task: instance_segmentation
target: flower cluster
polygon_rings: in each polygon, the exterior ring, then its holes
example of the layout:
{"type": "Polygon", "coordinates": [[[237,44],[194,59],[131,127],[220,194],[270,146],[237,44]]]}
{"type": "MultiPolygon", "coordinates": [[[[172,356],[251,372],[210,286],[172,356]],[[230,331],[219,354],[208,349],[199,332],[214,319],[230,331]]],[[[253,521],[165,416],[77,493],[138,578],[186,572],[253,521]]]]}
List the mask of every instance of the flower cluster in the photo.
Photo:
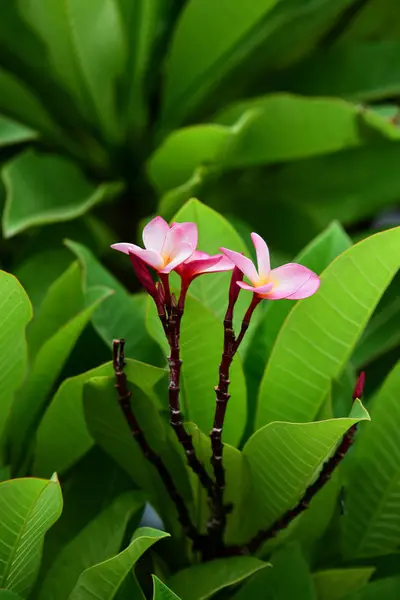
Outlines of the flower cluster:
{"type": "Polygon", "coordinates": [[[252,292],[257,298],[273,300],[282,299],[302,299],[310,296],[318,290],[320,283],[319,277],[309,269],[296,263],[289,263],[271,270],[268,245],[256,232],[251,234],[257,257],[257,268],[250,259],[235,251],[225,248],[220,248],[222,254],[210,255],[197,249],[198,239],[197,224],[189,222],[168,224],[163,218],[158,216],[148,223],[143,230],[143,239],[144,249],[134,244],[124,242],[113,244],[111,247],[128,255],[141,283],[159,304],[160,291],[156,287],[147,269],[146,265],[154,269],[159,275],[165,289],[169,272],[175,271],[182,279],[182,301],[191,282],[199,275],[232,270],[235,266],[251,283],[243,282],[240,277],[236,277],[235,285],[252,292]]]}

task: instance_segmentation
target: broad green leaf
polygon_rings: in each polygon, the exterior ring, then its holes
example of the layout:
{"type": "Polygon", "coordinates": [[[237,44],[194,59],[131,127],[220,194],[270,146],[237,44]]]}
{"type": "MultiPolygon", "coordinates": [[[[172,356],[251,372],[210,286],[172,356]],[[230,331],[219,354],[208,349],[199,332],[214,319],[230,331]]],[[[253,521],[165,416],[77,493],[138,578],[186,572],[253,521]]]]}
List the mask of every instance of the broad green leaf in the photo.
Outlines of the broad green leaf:
{"type": "Polygon", "coordinates": [[[9,238],[35,225],[45,224],[60,221],[68,221],[82,215],[95,205],[116,195],[121,189],[121,184],[115,182],[111,183],[103,183],[97,187],[87,180],[75,163],[68,159],[51,154],[40,154],[33,150],[29,149],[11,160],[2,170],[2,176],[6,189],[7,194],[3,220],[3,232],[5,237],[9,238]]]}
{"type": "Polygon", "coordinates": [[[398,363],[389,375],[372,403],[371,414],[371,424],[360,432],[356,441],[354,451],[349,461],[349,482],[346,492],[346,511],[343,530],[343,552],[349,557],[375,556],[388,553],[397,548],[400,542],[400,515],[398,497],[400,486],[400,445],[398,433],[400,425],[398,394],[400,383],[400,363],[398,363]]]}
{"type": "Polygon", "coordinates": [[[73,261],[73,258],[66,248],[41,251],[30,256],[16,268],[15,273],[28,295],[33,306],[35,315],[45,296],[47,295],[48,289],[61,275],[73,261]]]}
{"type": "Polygon", "coordinates": [[[376,600],[377,598],[381,598],[385,600],[397,600],[400,593],[400,577],[390,577],[376,580],[364,586],[359,590],[346,596],[345,600],[376,600]]]}
{"type": "Polygon", "coordinates": [[[37,133],[32,129],[24,125],[2,115],[0,115],[0,147],[3,147],[33,140],[37,138],[37,133]]]}
{"type": "Polygon", "coordinates": [[[0,546],[0,586],[27,597],[35,581],[40,564],[43,541],[44,535],[59,517],[62,510],[62,493],[57,478],[53,477],[50,481],[31,478],[10,480],[0,484],[0,538],[2,542],[0,546]]]}
{"type": "Polygon", "coordinates": [[[127,115],[128,127],[135,137],[142,132],[146,125],[148,118],[148,74],[151,67],[151,59],[157,44],[158,38],[161,28],[165,26],[165,21],[167,17],[168,5],[162,0],[140,0],[133,2],[129,0],[118,0],[122,17],[122,23],[128,43],[129,53],[126,67],[124,92],[123,96],[126,100],[125,108],[127,115]]]}
{"type": "Polygon", "coordinates": [[[397,58],[400,47],[400,41],[369,41],[365,43],[339,44],[324,50],[320,49],[278,78],[277,85],[283,89],[308,95],[325,96],[339,96],[355,102],[370,102],[393,97],[400,89],[397,68],[397,58]],[[370,65],[369,69],[362,68],[366,64],[370,65]]]}
{"type": "Polygon", "coordinates": [[[129,546],[119,554],[101,563],[95,565],[84,571],[80,576],[76,585],[69,596],[69,600],[89,600],[96,598],[99,600],[112,600],[115,596],[123,581],[127,576],[137,561],[146,551],[150,547],[159,540],[168,536],[170,534],[146,527],[137,529],[129,546]]]}
{"type": "MultiPolygon", "coordinates": [[[[268,360],[279,332],[286,318],[294,306],[293,301],[283,300],[279,302],[266,302],[262,316],[252,339],[245,361],[245,369],[251,397],[255,397],[268,360]]],[[[337,222],[333,222],[330,226],[309,244],[293,261],[306,266],[315,272],[319,274],[340,254],[351,246],[351,241],[341,226],[337,222]]]]}
{"type": "MultiPolygon", "coordinates": [[[[107,376],[111,377],[114,373],[111,361],[77,376],[65,380],[58,389],[42,419],[37,432],[37,443],[35,454],[34,473],[48,473],[56,470],[61,473],[67,470],[85,454],[93,445],[93,440],[87,429],[83,408],[83,387],[85,382],[95,377],[107,376]]],[[[128,379],[144,392],[149,398],[154,397],[154,387],[165,374],[164,370],[127,358],[125,370],[128,379]]]]}
{"type": "MultiPolygon", "coordinates": [[[[219,254],[221,245],[245,254],[249,254],[246,245],[231,223],[212,209],[193,198],[188,201],[171,220],[180,222],[191,221],[197,224],[199,235],[198,248],[210,254],[219,254]]],[[[231,276],[231,271],[226,273],[206,274],[199,277],[192,283],[189,289],[190,295],[197,299],[204,306],[210,309],[222,323],[228,303],[228,294],[231,276]]],[[[236,329],[240,329],[241,320],[251,300],[250,294],[241,293],[235,308],[235,317],[234,324],[236,329]]],[[[239,350],[243,353],[247,343],[247,336],[239,350]]],[[[257,318],[257,312],[254,318],[257,318]]]]}
{"type": "MultiPolygon", "coordinates": [[[[187,297],[182,321],[180,342],[181,352],[181,358],[183,362],[181,377],[182,383],[181,406],[186,420],[194,422],[205,434],[209,433],[212,427],[216,403],[214,386],[218,384],[218,366],[220,362],[223,346],[223,326],[209,310],[193,298],[187,297]]],[[[230,375],[230,385],[229,390],[231,395],[224,425],[224,440],[235,447],[239,443],[244,429],[246,418],[246,387],[244,375],[239,356],[236,356],[232,364],[230,375]]],[[[165,350],[165,342],[163,333],[153,301],[149,299],[148,304],[148,319],[147,324],[151,334],[165,350]]]]}
{"type": "Polygon", "coordinates": [[[15,392],[22,382],[27,366],[27,345],[25,337],[25,329],[32,316],[32,308],[27,295],[17,279],[4,271],[0,271],[0,288],[2,301],[0,312],[1,325],[0,340],[0,360],[2,366],[0,370],[0,437],[3,433],[4,427],[13,403],[15,392]]]}
{"type": "Polygon", "coordinates": [[[32,435],[46,407],[51,390],[67,359],[95,309],[110,294],[109,290],[102,288],[92,288],[86,309],[84,306],[79,312],[52,335],[41,347],[36,356],[34,363],[13,407],[8,429],[11,461],[15,467],[19,467],[28,445],[32,444],[32,435]]]}
{"type": "Polygon", "coordinates": [[[341,600],[347,597],[347,595],[365,586],[375,571],[375,567],[362,567],[360,568],[334,569],[316,572],[313,576],[313,582],[317,592],[318,600],[341,600]]]}
{"type": "Polygon", "coordinates": [[[364,366],[380,356],[398,346],[400,341],[400,276],[397,275],[389,286],[381,300],[371,320],[367,326],[357,346],[351,359],[356,368],[364,366]]]}
{"type": "Polygon", "coordinates": [[[367,4],[362,5],[346,28],[342,32],[339,40],[344,42],[351,43],[373,39],[380,40],[400,40],[400,28],[397,19],[393,19],[394,10],[397,8],[396,0],[370,0],[367,4]]]}
{"type": "Polygon", "coordinates": [[[377,137],[384,136],[390,139],[399,139],[400,133],[396,126],[373,111],[360,108],[343,100],[332,98],[306,98],[285,94],[273,94],[234,105],[221,113],[216,119],[221,125],[239,127],[240,118],[249,113],[253,115],[242,127],[236,136],[235,142],[223,158],[223,164],[229,168],[241,168],[253,165],[289,161],[338,151],[367,143],[377,137]]]}
{"type": "Polygon", "coordinates": [[[2,114],[24,124],[32,129],[45,134],[51,139],[62,139],[61,133],[58,127],[53,121],[51,117],[43,107],[41,102],[29,88],[13,74],[0,68],[0,110],[2,114]]]}
{"type": "Polygon", "coordinates": [[[253,1],[245,5],[239,1],[223,0],[217,6],[209,0],[191,0],[184,8],[174,34],[169,59],[167,65],[167,76],[164,101],[164,111],[166,120],[178,120],[181,114],[186,115],[190,109],[221,77],[238,59],[238,53],[243,59],[243,51],[249,36],[255,32],[276,3],[276,0],[253,1]]]}
{"type": "Polygon", "coordinates": [[[153,582],[153,600],[180,600],[180,598],[173,592],[156,576],[152,574],[153,582]]]}
{"type": "Polygon", "coordinates": [[[47,54],[52,74],[73,97],[87,119],[99,126],[105,138],[110,141],[118,140],[122,134],[116,104],[116,84],[124,69],[127,49],[120,14],[116,0],[88,0],[82,3],[78,0],[68,0],[64,3],[55,5],[49,0],[32,0],[28,3],[21,3],[20,8],[22,16],[43,42],[47,49],[47,54]],[[93,20],[93,14],[98,15],[93,20]]]}
{"type": "MultiPolygon", "coordinates": [[[[84,276],[84,289],[94,286],[104,286],[113,290],[114,294],[98,307],[92,318],[93,325],[100,336],[111,349],[113,338],[124,338],[126,342],[125,350],[126,356],[151,363],[159,359],[158,349],[149,336],[146,329],[145,324],[146,294],[131,295],[109,271],[99,263],[91,251],[82,245],[68,240],[65,245],[77,256],[82,265],[84,276]]],[[[132,277],[136,276],[132,269],[132,277]]]]}
{"type": "Polygon", "coordinates": [[[254,505],[252,511],[255,532],[259,527],[266,528],[289,509],[295,506],[308,486],[312,483],[318,470],[329,456],[346,431],[354,424],[364,420],[369,420],[369,415],[357,399],[349,417],[309,423],[295,423],[273,422],[256,431],[244,446],[243,452],[249,464],[252,476],[254,505]]]}
{"type": "Polygon", "coordinates": [[[242,556],[215,560],[211,562],[195,565],[187,568],[173,575],[168,581],[168,586],[177,594],[186,600],[205,600],[217,592],[227,587],[238,583],[269,565],[265,562],[253,557],[242,556]]]}
{"type": "Polygon", "coordinates": [[[134,514],[143,511],[143,496],[136,492],[128,492],[118,498],[91,521],[87,525],[78,535],[61,550],[46,575],[38,595],[38,600],[67,600],[83,571],[99,563],[114,557],[121,547],[127,525],[134,514]]]}
{"type": "Polygon", "coordinates": [[[0,596],[1,600],[23,600],[20,596],[11,591],[7,590],[0,590],[0,596]]]}
{"type": "Polygon", "coordinates": [[[257,426],[276,420],[284,420],[302,422],[314,419],[330,389],[331,380],[341,374],[368,320],[386,288],[400,266],[400,227],[374,235],[352,247],[338,257],[322,274],[320,290],[312,297],[298,302],[286,320],[277,339],[261,383],[257,417],[257,426]]]}
{"type": "MultiPolygon", "coordinates": [[[[86,383],[83,390],[85,415],[88,428],[93,438],[132,478],[136,485],[147,492],[151,502],[165,523],[172,524],[177,534],[182,530],[177,523],[177,515],[175,506],[167,494],[164,486],[155,468],[145,457],[126,422],[118,402],[114,378],[98,377],[86,383]]],[[[191,492],[184,463],[184,456],[182,448],[177,449],[171,441],[171,432],[168,424],[164,423],[151,399],[134,386],[129,385],[132,395],[131,403],[133,412],[146,436],[149,445],[163,460],[181,494],[187,502],[191,502],[191,492]]]]}
{"type": "Polygon", "coordinates": [[[28,328],[27,335],[30,359],[32,362],[43,344],[58,330],[62,327],[78,313],[79,313],[84,303],[84,298],[81,289],[81,272],[78,261],[75,261],[57,280],[50,285],[45,296],[39,311],[36,313],[32,322],[28,328]],[[68,297],[68,302],[64,301],[68,297]]]}
{"type": "Polygon", "coordinates": [[[304,558],[301,553],[299,546],[295,544],[290,544],[273,554],[271,558],[271,569],[264,569],[257,573],[243,585],[237,593],[233,596],[233,600],[247,600],[250,598],[268,600],[288,600],[292,598],[296,598],[296,600],[316,600],[316,596],[309,568],[304,558]]]}

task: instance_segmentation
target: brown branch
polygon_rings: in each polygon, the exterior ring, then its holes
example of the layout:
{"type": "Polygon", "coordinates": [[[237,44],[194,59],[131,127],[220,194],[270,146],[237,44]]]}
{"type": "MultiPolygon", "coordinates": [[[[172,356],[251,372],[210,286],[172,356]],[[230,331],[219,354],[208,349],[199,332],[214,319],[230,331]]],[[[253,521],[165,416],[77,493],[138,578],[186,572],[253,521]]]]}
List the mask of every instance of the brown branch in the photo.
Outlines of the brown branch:
{"type": "MultiPolygon", "coordinates": [[[[321,471],[315,482],[308,486],[303,496],[297,505],[280,517],[268,528],[260,530],[245,546],[233,546],[226,549],[226,555],[245,554],[255,553],[263,543],[277,535],[280,531],[284,529],[298,516],[307,509],[311,501],[330,479],[334,471],[344,458],[350,447],[352,446],[358,426],[357,423],[350,427],[343,436],[341,441],[333,455],[325,462],[321,471]]],[[[353,394],[353,400],[362,397],[365,378],[364,372],[361,372],[355,387],[353,394]]]]}
{"type": "Polygon", "coordinates": [[[199,550],[204,548],[204,537],[197,530],[192,522],[186,505],[182,497],[179,493],[175,485],[171,476],[163,462],[160,456],[155,453],[147,442],[145,435],[138,422],[132,410],[130,402],[131,397],[131,393],[128,388],[126,376],[123,370],[125,364],[124,357],[124,340],[114,340],[113,345],[113,364],[116,380],[115,388],[117,389],[120,406],[133,437],[140,447],[143,454],[146,458],[156,469],[168,493],[175,505],[178,513],[178,519],[182,526],[184,532],[193,542],[194,548],[199,550]]]}
{"type": "Polygon", "coordinates": [[[214,483],[204,467],[197,457],[191,436],[186,430],[183,421],[183,416],[181,411],[179,398],[180,388],[180,377],[182,362],[180,356],[180,329],[183,313],[183,309],[176,306],[176,302],[173,302],[170,311],[167,329],[167,338],[170,349],[170,354],[168,358],[170,374],[169,388],[169,398],[170,422],[179,442],[183,448],[185,453],[188,465],[198,477],[201,484],[207,492],[210,501],[214,502],[214,483]]]}
{"type": "Polygon", "coordinates": [[[224,506],[223,499],[224,489],[226,484],[223,463],[223,447],[222,436],[224,423],[228,402],[230,397],[229,390],[230,381],[229,377],[231,364],[248,328],[254,310],[262,300],[254,294],[251,303],[243,319],[241,329],[236,340],[233,328],[233,307],[230,301],[224,321],[224,344],[221,362],[219,368],[219,382],[215,389],[216,395],[216,407],[213,428],[210,433],[212,452],[211,462],[213,467],[216,483],[216,498],[214,514],[208,528],[214,530],[217,546],[223,546],[223,533],[225,528],[227,515],[232,507],[224,506]]]}

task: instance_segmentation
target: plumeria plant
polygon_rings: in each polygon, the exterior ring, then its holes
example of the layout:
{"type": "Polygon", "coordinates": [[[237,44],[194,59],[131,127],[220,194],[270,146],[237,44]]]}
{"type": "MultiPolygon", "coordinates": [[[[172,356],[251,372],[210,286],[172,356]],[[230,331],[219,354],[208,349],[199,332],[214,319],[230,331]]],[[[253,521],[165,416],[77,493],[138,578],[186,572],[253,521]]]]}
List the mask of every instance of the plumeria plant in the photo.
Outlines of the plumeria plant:
{"type": "Polygon", "coordinates": [[[400,510],[397,485],[400,474],[399,363],[386,368],[397,339],[382,335],[382,315],[388,312],[400,265],[400,227],[377,233],[354,245],[339,223],[334,222],[289,263],[279,258],[259,235],[241,228],[241,235],[224,217],[192,198],[169,223],[157,215],[143,229],[143,246],[124,241],[111,244],[132,265],[131,278],[145,290],[131,295],[85,246],[68,239],[65,244],[76,259],[39,298],[32,294],[32,304],[18,279],[1,271],[3,328],[0,333],[1,382],[0,402],[0,600],[13,600],[139,600],[272,599],[337,600],[398,599],[400,587],[398,561],[400,510]],[[378,371],[376,355],[386,358],[378,371]]]}

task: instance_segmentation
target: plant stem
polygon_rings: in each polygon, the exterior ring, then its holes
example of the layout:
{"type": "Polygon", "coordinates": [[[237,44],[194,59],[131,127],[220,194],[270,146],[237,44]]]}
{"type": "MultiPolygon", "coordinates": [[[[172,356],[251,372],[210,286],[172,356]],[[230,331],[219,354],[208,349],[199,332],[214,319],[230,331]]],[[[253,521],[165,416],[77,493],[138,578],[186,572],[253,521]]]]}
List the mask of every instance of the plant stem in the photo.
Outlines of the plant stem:
{"type": "Polygon", "coordinates": [[[243,319],[241,329],[237,339],[235,339],[232,320],[233,318],[233,311],[231,305],[228,309],[224,321],[224,344],[221,362],[219,368],[219,380],[218,385],[215,389],[216,393],[216,407],[213,428],[210,433],[212,452],[211,462],[213,467],[216,483],[216,501],[214,514],[210,523],[210,529],[216,531],[217,545],[223,546],[222,538],[226,523],[226,517],[231,508],[223,505],[223,496],[226,483],[225,478],[225,471],[223,465],[223,449],[222,434],[227,407],[230,396],[229,391],[230,379],[229,381],[230,366],[248,328],[253,312],[262,299],[254,294],[251,303],[243,319]]]}
{"type": "Polygon", "coordinates": [[[204,545],[204,536],[201,535],[193,524],[183,498],[179,493],[175,485],[171,476],[163,462],[160,456],[155,453],[147,442],[145,435],[138,422],[132,410],[130,402],[131,397],[131,393],[128,388],[126,376],[123,370],[125,364],[124,357],[124,340],[114,340],[113,345],[113,363],[116,380],[115,386],[118,392],[119,402],[120,406],[133,437],[140,447],[143,454],[146,458],[156,469],[168,493],[175,505],[178,513],[178,519],[182,526],[184,533],[193,541],[194,549],[201,549],[204,545]]]}

